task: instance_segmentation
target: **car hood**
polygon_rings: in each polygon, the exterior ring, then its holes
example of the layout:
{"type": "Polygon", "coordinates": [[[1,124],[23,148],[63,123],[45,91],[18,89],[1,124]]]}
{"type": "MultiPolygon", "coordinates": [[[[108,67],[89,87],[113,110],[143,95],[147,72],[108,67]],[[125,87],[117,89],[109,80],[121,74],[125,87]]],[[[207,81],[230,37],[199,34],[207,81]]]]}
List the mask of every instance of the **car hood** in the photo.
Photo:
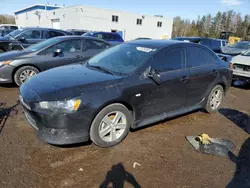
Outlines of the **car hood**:
{"type": "MultiPolygon", "coordinates": [[[[81,64],[72,65],[64,66],[48,70],[37,75],[33,77],[20,86],[20,91],[24,99],[28,102],[52,101],[61,100],[67,100],[72,98],[81,96],[87,89],[99,87],[105,87],[115,82],[119,82],[122,78],[121,76],[117,76],[105,73],[98,70],[93,69],[81,64]]],[[[94,88],[93,92],[96,90],[94,88]]]]}
{"type": "Polygon", "coordinates": [[[222,48],[222,53],[234,55],[242,53],[246,51],[246,49],[242,49],[230,47],[227,46],[222,48]]]}
{"type": "Polygon", "coordinates": [[[237,56],[236,56],[232,59],[232,63],[235,64],[249,65],[250,67],[250,56],[247,56],[239,55],[237,56]]]}
{"type": "Polygon", "coordinates": [[[26,55],[30,54],[32,52],[28,52],[23,50],[24,51],[12,51],[6,52],[0,55],[0,61],[14,60],[19,59],[26,55]]]}

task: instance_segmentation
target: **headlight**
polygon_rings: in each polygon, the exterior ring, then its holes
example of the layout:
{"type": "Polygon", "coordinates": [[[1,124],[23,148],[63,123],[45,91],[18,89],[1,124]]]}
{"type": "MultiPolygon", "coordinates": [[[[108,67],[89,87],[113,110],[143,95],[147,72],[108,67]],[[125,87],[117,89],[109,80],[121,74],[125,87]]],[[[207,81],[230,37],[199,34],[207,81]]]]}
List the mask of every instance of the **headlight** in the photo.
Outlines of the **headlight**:
{"type": "Polygon", "coordinates": [[[6,65],[10,64],[12,61],[0,61],[0,67],[6,65]]]}
{"type": "Polygon", "coordinates": [[[53,111],[57,111],[68,112],[77,111],[81,103],[81,100],[79,99],[70,99],[72,100],[62,101],[45,101],[39,102],[39,107],[43,109],[48,109],[53,111]]]}

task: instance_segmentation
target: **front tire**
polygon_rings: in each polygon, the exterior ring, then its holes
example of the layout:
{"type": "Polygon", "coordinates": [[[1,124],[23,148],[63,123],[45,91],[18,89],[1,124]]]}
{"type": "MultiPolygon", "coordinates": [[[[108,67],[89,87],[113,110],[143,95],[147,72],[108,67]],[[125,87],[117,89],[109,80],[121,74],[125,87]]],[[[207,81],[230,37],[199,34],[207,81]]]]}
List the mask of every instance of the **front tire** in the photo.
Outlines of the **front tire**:
{"type": "Polygon", "coordinates": [[[222,86],[220,85],[216,85],[211,91],[207,99],[206,106],[205,104],[205,109],[208,113],[212,113],[218,110],[221,103],[223,99],[224,95],[224,90],[222,86]]]}
{"type": "Polygon", "coordinates": [[[118,103],[116,103],[108,106],[102,109],[93,120],[90,130],[90,138],[97,146],[104,147],[110,147],[116,145],[122,141],[127,135],[129,131],[132,120],[130,111],[123,105],[118,103]]]}
{"type": "Polygon", "coordinates": [[[14,77],[14,79],[15,83],[19,86],[27,80],[33,76],[39,73],[39,70],[36,68],[32,66],[24,66],[20,68],[15,72],[14,77]]]}

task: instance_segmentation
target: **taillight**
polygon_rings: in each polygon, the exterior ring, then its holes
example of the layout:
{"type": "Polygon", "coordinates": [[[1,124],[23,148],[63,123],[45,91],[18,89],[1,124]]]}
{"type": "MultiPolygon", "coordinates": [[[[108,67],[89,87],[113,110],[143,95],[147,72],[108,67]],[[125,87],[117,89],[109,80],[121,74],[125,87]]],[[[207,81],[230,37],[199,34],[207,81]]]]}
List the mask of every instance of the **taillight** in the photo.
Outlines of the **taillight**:
{"type": "Polygon", "coordinates": [[[232,70],[233,70],[233,64],[231,63],[229,63],[229,69],[232,70]]]}

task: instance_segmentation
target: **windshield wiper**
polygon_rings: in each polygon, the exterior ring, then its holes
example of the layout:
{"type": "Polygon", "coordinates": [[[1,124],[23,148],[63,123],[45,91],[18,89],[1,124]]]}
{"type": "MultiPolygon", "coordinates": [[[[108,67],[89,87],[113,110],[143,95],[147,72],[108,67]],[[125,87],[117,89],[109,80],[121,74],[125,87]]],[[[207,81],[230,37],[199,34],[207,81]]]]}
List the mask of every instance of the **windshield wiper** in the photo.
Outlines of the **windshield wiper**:
{"type": "Polygon", "coordinates": [[[89,67],[92,67],[100,70],[110,74],[113,75],[115,74],[111,71],[103,67],[95,65],[90,65],[88,64],[89,67]]]}

